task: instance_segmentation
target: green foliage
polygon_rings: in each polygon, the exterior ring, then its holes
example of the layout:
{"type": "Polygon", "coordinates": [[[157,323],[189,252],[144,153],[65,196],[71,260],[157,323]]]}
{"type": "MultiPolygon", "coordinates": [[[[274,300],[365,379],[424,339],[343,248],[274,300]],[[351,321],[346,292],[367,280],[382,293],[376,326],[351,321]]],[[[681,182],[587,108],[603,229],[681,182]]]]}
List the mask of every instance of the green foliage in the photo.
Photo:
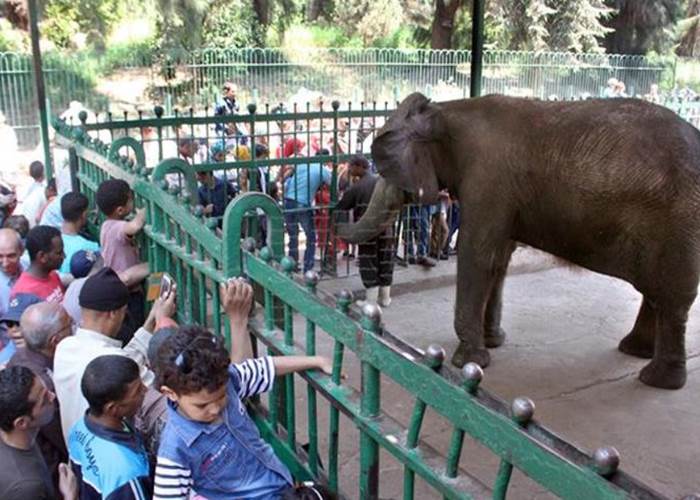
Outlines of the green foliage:
{"type": "Polygon", "coordinates": [[[346,32],[349,36],[356,35],[361,39],[366,46],[371,46],[375,41],[386,37],[398,30],[401,26],[405,19],[403,6],[399,0],[386,0],[379,2],[372,0],[354,0],[337,3],[335,11],[335,20],[338,25],[345,27],[346,32]]]}
{"type": "Polygon", "coordinates": [[[29,42],[26,34],[12,28],[11,24],[5,18],[0,18],[0,52],[28,52],[29,42]]]}
{"type": "Polygon", "coordinates": [[[44,19],[41,25],[42,33],[59,48],[75,48],[87,42],[102,47],[106,36],[113,25],[119,21],[124,16],[132,2],[116,0],[48,0],[45,5],[44,19]]]}
{"type": "Polygon", "coordinates": [[[211,47],[259,47],[264,46],[265,38],[265,28],[258,23],[250,1],[239,0],[217,1],[208,9],[202,28],[203,45],[211,47]]]}

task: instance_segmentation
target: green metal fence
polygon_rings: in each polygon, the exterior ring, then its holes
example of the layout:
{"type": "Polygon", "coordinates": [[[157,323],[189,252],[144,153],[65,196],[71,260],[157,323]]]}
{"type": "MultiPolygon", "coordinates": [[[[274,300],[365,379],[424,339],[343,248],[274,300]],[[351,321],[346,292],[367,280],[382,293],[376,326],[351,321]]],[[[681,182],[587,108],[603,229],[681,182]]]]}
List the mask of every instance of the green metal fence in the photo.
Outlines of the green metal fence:
{"type": "Polygon", "coordinates": [[[559,497],[587,499],[664,498],[618,468],[619,457],[613,448],[601,448],[590,456],[533,421],[534,405],[528,398],[517,398],[509,405],[479,387],[482,371],[471,363],[461,373],[443,365],[444,351],[433,345],[424,353],[406,344],[381,326],[381,313],[377,307],[365,307],[361,314],[350,310],[351,298],[348,291],[332,298],[317,290],[318,276],[314,273],[305,274],[303,282],[291,274],[295,263],[283,256],[282,216],[275,202],[261,193],[244,194],[226,208],[221,234],[214,232],[189,195],[195,182],[193,171],[180,159],[164,160],[151,170],[145,165],[143,149],[136,139],[124,137],[109,145],[91,137],[82,128],[55,121],[59,142],[70,148],[74,184],[93,201],[98,184],[106,178],[126,179],[136,194],[136,205],[146,208],[147,218],[142,249],[153,271],[167,271],[176,278],[180,295],[177,312],[181,322],[197,322],[230,339],[220,308],[219,284],[233,276],[246,275],[260,292],[261,311],[249,322],[260,349],[278,355],[327,353],[333,358],[333,373],[330,377],[317,373],[285,376],[265,401],[250,402],[251,412],[264,438],[270,442],[298,480],[313,479],[327,483],[344,498],[377,499],[389,485],[382,482],[380,456],[391,456],[403,469],[402,498],[413,499],[418,477],[440,497],[454,499],[506,497],[514,467],[559,497]],[[491,487],[468,470],[471,461],[461,455],[466,441],[478,442],[501,460],[491,487]],[[257,251],[253,241],[241,242],[243,215],[261,210],[268,216],[268,246],[257,251]],[[423,424],[427,412],[436,413],[447,422],[451,433],[449,449],[437,450],[428,443],[423,424]],[[351,490],[342,489],[343,481],[339,460],[340,449],[358,450],[359,484],[351,490]],[[392,414],[382,395],[388,384],[405,392],[412,410],[408,424],[401,424],[401,415],[392,414]],[[167,186],[166,175],[181,175],[189,191],[167,186]],[[341,374],[354,368],[360,373],[344,380],[341,374]],[[133,152],[133,159],[119,153],[126,149],[133,152]],[[302,448],[302,436],[306,436],[307,446],[302,448]],[[298,399],[300,388],[306,396],[298,399]],[[357,442],[348,442],[358,433],[357,442]]]}
{"type": "MultiPolygon", "coordinates": [[[[45,77],[50,108],[56,116],[62,114],[75,99],[97,113],[109,111],[120,113],[159,104],[170,114],[174,108],[202,110],[213,106],[225,81],[232,81],[239,85],[240,103],[286,103],[289,109],[294,101],[301,107],[321,94],[327,103],[336,98],[344,108],[348,102],[394,102],[417,90],[438,101],[468,96],[471,52],[466,50],[344,49],[297,48],[292,51],[280,49],[215,48],[199,50],[176,57],[138,52],[134,57],[112,58],[106,61],[86,54],[62,55],[50,52],[45,55],[45,77]],[[112,93],[122,81],[142,84],[143,93],[114,96],[110,105],[98,82],[112,82],[112,93]]],[[[547,98],[552,95],[562,99],[578,98],[584,95],[599,96],[610,77],[625,81],[629,95],[645,94],[653,83],[673,82],[673,61],[653,62],[641,56],[563,53],[537,53],[506,51],[485,51],[482,92],[547,98]]],[[[19,135],[19,143],[24,147],[33,147],[39,142],[37,109],[30,58],[26,54],[0,53],[0,106],[19,135]]]]}

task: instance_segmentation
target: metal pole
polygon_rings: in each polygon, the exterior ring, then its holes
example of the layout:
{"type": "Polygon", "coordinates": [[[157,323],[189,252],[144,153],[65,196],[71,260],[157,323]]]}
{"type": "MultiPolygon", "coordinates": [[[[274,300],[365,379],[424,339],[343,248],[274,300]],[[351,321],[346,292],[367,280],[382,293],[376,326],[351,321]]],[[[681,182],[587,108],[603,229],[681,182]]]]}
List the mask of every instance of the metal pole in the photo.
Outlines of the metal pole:
{"type": "Polygon", "coordinates": [[[48,132],[48,115],[42,62],[39,39],[38,18],[37,4],[36,0],[28,0],[30,27],[30,31],[33,59],[33,65],[39,111],[41,137],[44,151],[45,168],[46,178],[50,180],[53,176],[51,153],[48,132]]]}
{"type": "Polygon", "coordinates": [[[484,37],[483,33],[484,21],[484,0],[473,0],[472,19],[472,40],[471,51],[472,53],[470,79],[470,97],[477,97],[481,95],[482,68],[483,56],[483,47],[484,37]]]}

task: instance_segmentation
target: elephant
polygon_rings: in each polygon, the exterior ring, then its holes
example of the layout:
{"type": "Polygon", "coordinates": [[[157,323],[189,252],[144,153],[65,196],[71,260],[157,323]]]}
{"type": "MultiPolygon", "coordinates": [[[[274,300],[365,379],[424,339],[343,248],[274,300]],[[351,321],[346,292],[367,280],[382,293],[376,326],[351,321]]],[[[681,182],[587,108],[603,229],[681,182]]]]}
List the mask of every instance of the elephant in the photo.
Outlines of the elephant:
{"type": "Polygon", "coordinates": [[[640,371],[639,380],[652,387],[678,389],[686,382],[685,332],[688,313],[696,297],[700,270],[700,131],[666,108],[637,99],[596,99],[568,102],[552,102],[495,95],[437,103],[416,92],[402,101],[377,133],[370,149],[380,177],[365,215],[356,223],[339,225],[337,235],[350,242],[359,242],[375,236],[393,222],[405,202],[435,203],[440,190],[447,189],[458,198],[462,212],[458,238],[457,277],[454,326],[459,342],[451,362],[458,367],[473,361],[486,368],[490,361],[489,349],[502,345],[506,335],[501,327],[502,291],[509,260],[517,242],[540,249],[576,265],[627,281],[643,296],[633,329],[618,343],[620,352],[652,360],[640,371]]]}

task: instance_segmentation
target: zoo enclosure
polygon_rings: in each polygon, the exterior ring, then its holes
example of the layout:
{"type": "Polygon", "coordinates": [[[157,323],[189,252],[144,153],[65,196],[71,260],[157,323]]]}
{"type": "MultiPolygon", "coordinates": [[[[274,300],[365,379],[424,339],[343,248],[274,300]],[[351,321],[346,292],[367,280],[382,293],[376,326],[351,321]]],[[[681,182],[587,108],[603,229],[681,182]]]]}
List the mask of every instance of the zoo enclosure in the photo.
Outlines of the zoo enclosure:
{"type": "MultiPolygon", "coordinates": [[[[338,99],[344,107],[346,103],[397,101],[414,91],[421,91],[436,101],[468,96],[471,50],[377,49],[325,49],[301,48],[290,51],[280,49],[210,48],[191,52],[177,57],[147,52],[124,53],[121,57],[97,62],[86,54],[64,55],[49,53],[44,56],[44,69],[49,107],[58,116],[75,100],[98,113],[110,111],[117,113],[151,108],[155,104],[162,104],[169,115],[174,108],[202,110],[214,103],[224,82],[230,80],[240,85],[240,102],[272,103],[305,103],[309,98],[309,91],[322,94],[327,101],[338,99]],[[99,83],[113,79],[135,82],[144,90],[137,95],[108,99],[99,83]]],[[[673,60],[655,62],[641,56],[541,52],[485,51],[482,81],[483,92],[544,98],[554,95],[563,99],[579,98],[584,95],[599,96],[610,77],[625,81],[630,95],[648,93],[651,84],[665,82],[672,86],[675,68],[673,60]]],[[[0,107],[17,133],[21,147],[32,148],[39,142],[37,107],[30,55],[3,52],[0,56],[0,107]]]]}
{"type": "Polygon", "coordinates": [[[461,374],[443,365],[444,351],[435,345],[422,353],[381,327],[381,312],[375,307],[364,308],[361,316],[350,309],[351,298],[348,292],[330,298],[317,290],[318,277],[311,272],[301,282],[291,274],[295,263],[283,257],[282,216],[273,200],[259,193],[248,193],[227,206],[221,236],[211,230],[187,192],[169,186],[167,174],[183,175],[186,187],[195,183],[193,171],[183,160],[165,159],[153,169],[146,168],[142,145],[132,137],[123,137],[108,145],[89,136],[83,128],[54,121],[60,143],[68,148],[74,185],[87,195],[93,205],[98,184],[108,178],[123,178],[134,188],[137,206],[145,207],[147,216],[142,249],[153,271],[166,271],[176,278],[182,299],[178,303],[178,318],[184,322],[196,322],[231,340],[226,321],[222,319],[218,286],[231,276],[246,275],[258,290],[262,311],[250,323],[258,348],[277,355],[312,354],[327,348],[334,361],[331,378],[314,372],[287,376],[278,382],[266,401],[252,401],[250,410],[264,438],[270,443],[298,480],[317,479],[338,490],[343,480],[339,473],[339,447],[346,442],[349,426],[359,433],[359,486],[357,492],[339,490],[342,499],[350,495],[372,500],[381,496],[380,452],[390,454],[403,468],[403,499],[414,499],[417,476],[445,499],[505,498],[514,468],[519,469],[549,491],[563,498],[655,499],[664,497],[618,469],[619,458],[613,449],[603,447],[590,456],[533,421],[534,405],[528,398],[517,398],[509,405],[480,388],[481,369],[469,364],[461,374]],[[478,442],[500,458],[500,465],[491,488],[461,466],[470,461],[462,458],[465,438],[478,442]],[[408,425],[403,425],[382,406],[382,381],[392,383],[410,394],[412,410],[408,425]],[[243,214],[263,210],[268,218],[268,246],[256,252],[254,241],[241,243],[243,214]],[[451,436],[449,450],[436,450],[425,440],[423,421],[427,411],[436,412],[450,424],[451,436]],[[359,381],[340,377],[354,359],[359,366],[359,381]],[[306,393],[306,401],[295,405],[297,388],[306,393]],[[321,411],[329,413],[327,430],[320,425],[321,411]],[[297,436],[307,435],[309,445],[303,449],[297,436]],[[126,149],[134,153],[131,159],[121,153],[126,149]],[[348,423],[341,426],[341,414],[348,423]]]}

